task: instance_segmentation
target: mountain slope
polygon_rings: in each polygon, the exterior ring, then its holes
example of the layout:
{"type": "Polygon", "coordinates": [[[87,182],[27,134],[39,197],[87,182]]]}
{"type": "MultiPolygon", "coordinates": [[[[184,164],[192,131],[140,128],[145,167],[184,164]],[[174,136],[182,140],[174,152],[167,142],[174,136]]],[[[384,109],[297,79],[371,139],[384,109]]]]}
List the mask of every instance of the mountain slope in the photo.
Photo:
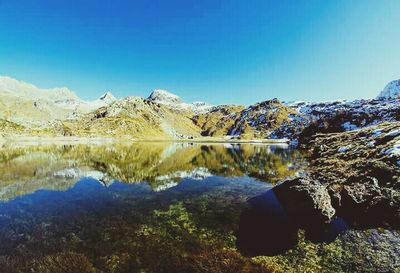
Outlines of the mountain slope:
{"type": "Polygon", "coordinates": [[[194,124],[201,128],[201,136],[207,136],[220,137],[229,135],[229,132],[239,114],[240,111],[244,109],[244,106],[226,105],[221,105],[215,107],[209,111],[205,113],[201,113],[196,115],[192,118],[194,124]]]}
{"type": "Polygon", "coordinates": [[[174,111],[163,105],[138,97],[127,97],[127,98],[117,101],[112,104],[85,115],[80,119],[68,121],[63,123],[62,128],[59,127],[55,130],[61,130],[64,135],[103,135],[122,137],[122,136],[154,139],[161,138],[188,138],[200,135],[198,126],[197,128],[190,119],[190,115],[186,115],[183,113],[174,111]]]}
{"type": "Polygon", "coordinates": [[[209,136],[234,136],[242,138],[266,138],[272,131],[280,126],[284,122],[289,120],[291,114],[296,115],[297,111],[286,106],[276,99],[273,99],[252,105],[246,108],[239,106],[223,106],[217,107],[205,114],[197,115],[193,117],[195,124],[202,128],[202,135],[209,136]]]}

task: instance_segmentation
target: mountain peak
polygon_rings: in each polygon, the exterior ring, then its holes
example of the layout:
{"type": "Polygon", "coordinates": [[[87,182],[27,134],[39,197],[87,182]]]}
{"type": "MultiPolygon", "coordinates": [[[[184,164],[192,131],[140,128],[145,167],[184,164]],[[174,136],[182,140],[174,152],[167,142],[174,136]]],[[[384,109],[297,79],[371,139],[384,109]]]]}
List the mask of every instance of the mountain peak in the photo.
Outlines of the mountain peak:
{"type": "Polygon", "coordinates": [[[106,104],[110,104],[115,101],[117,100],[113,95],[111,92],[108,91],[102,95],[99,99],[100,100],[106,103],[106,104]]]}
{"type": "Polygon", "coordinates": [[[165,104],[182,103],[182,99],[178,96],[166,90],[159,89],[155,89],[149,96],[147,99],[155,102],[165,104]]]}
{"type": "Polygon", "coordinates": [[[400,96],[400,79],[398,80],[394,80],[388,83],[385,87],[380,93],[377,98],[378,99],[398,99],[400,96]]]}

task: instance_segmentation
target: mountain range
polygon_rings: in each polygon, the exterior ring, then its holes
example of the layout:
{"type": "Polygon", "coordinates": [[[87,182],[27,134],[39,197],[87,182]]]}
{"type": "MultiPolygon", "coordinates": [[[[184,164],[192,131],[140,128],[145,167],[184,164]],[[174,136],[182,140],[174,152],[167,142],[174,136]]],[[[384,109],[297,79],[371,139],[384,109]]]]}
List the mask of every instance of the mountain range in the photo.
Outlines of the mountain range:
{"type": "Polygon", "coordinates": [[[191,139],[203,137],[233,138],[244,139],[286,138],[297,141],[308,134],[306,133],[345,131],[351,130],[387,121],[394,121],[400,118],[399,102],[400,88],[400,80],[390,82],[379,94],[376,99],[348,101],[316,102],[282,102],[277,99],[271,99],[248,106],[234,105],[220,105],[214,106],[204,102],[186,103],[178,96],[165,90],[156,89],[146,98],[132,96],[117,99],[109,91],[94,101],[84,101],[66,87],[49,89],[42,89],[27,83],[3,76],[0,80],[0,132],[5,136],[17,134],[22,135],[32,135],[99,136],[157,139],[191,139]]]}

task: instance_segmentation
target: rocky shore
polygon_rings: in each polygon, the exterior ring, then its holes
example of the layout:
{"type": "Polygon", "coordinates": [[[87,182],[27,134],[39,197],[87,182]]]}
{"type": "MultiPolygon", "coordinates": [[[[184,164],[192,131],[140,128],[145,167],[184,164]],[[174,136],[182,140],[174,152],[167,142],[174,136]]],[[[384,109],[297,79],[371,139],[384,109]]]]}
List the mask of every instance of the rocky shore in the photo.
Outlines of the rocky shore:
{"type": "Polygon", "coordinates": [[[252,257],[258,263],[280,269],[276,272],[399,272],[400,268],[400,158],[400,122],[388,122],[373,126],[345,132],[316,134],[299,146],[308,153],[309,164],[304,173],[300,176],[283,181],[270,190],[248,201],[249,208],[242,214],[238,232],[238,247],[244,255],[252,257]]]}
{"type": "Polygon", "coordinates": [[[353,226],[364,227],[374,227],[385,226],[400,227],[400,122],[392,122],[348,132],[315,135],[305,147],[310,153],[310,164],[307,176],[285,181],[273,189],[286,205],[287,213],[299,216],[307,214],[315,222],[328,222],[337,217],[341,217],[353,226]]]}

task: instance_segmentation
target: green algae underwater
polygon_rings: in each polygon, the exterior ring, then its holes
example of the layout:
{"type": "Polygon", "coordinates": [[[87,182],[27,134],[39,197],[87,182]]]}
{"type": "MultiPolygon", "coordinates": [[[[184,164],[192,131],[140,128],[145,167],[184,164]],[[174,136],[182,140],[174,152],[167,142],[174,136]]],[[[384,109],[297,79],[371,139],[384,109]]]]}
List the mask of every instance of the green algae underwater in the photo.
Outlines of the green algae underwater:
{"type": "MultiPolygon", "coordinates": [[[[285,178],[299,175],[306,170],[308,162],[302,153],[284,146],[217,144],[151,142],[147,143],[92,145],[83,145],[1,148],[0,153],[0,272],[38,272],[42,273],[75,272],[278,272],[374,272],[378,269],[396,273],[399,254],[399,236],[397,230],[346,230],[328,242],[312,242],[305,231],[294,229],[290,235],[294,243],[282,248],[285,242],[274,241],[277,245],[270,244],[275,254],[261,255],[248,255],[238,244],[244,212],[249,209],[249,200],[270,190],[277,183],[285,178]]],[[[286,236],[284,226],[274,224],[275,217],[254,220],[266,220],[267,226],[263,235],[269,238],[282,238],[286,236]],[[270,231],[269,226],[277,227],[270,231]]]]}

